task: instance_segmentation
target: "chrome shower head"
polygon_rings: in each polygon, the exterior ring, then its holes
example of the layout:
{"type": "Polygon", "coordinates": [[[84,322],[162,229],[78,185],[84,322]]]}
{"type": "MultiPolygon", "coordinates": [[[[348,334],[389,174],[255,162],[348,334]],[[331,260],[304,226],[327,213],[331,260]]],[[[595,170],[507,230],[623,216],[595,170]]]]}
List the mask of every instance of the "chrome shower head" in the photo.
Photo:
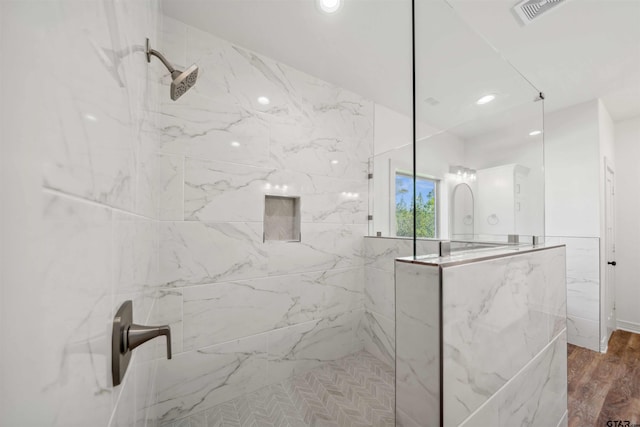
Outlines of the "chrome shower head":
{"type": "Polygon", "coordinates": [[[179,70],[175,70],[171,73],[173,81],[172,80],[170,95],[172,100],[176,100],[192,87],[196,83],[198,72],[198,67],[194,64],[185,71],[181,72],[179,70]]]}
{"type": "Polygon", "coordinates": [[[155,50],[150,48],[149,39],[146,39],[146,49],[147,61],[151,62],[151,56],[156,56],[165,66],[169,71],[171,73],[172,79],[170,94],[171,99],[175,101],[193,86],[196,82],[198,74],[198,67],[194,64],[184,71],[174,69],[170,63],[166,60],[162,54],[155,50]]]}

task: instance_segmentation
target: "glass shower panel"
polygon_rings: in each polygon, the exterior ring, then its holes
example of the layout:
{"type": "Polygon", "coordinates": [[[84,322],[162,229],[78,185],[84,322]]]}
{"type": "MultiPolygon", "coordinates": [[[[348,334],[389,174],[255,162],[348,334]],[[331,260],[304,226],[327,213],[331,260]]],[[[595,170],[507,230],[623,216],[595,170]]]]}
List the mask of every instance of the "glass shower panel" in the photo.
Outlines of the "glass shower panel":
{"type": "MultiPolygon", "coordinates": [[[[231,407],[230,416],[251,422],[273,395],[282,403],[272,422],[288,417],[290,425],[307,426],[305,419],[317,417],[333,425],[343,425],[344,411],[327,412],[318,402],[329,396],[317,394],[328,388],[344,387],[343,396],[354,396],[349,375],[366,375],[380,387],[365,400],[377,408],[353,408],[354,403],[333,393],[329,408],[348,408],[350,424],[392,425],[394,386],[393,258],[396,254],[409,255],[412,230],[405,230],[404,246],[396,252],[383,247],[394,239],[366,239],[376,228],[368,218],[377,207],[369,196],[377,171],[390,162],[412,180],[411,0],[340,1],[335,14],[322,9],[319,1],[279,0],[167,0],[163,5],[162,48],[182,66],[197,62],[201,70],[196,85],[175,103],[163,102],[161,114],[163,175],[171,184],[163,197],[172,203],[161,226],[160,259],[164,289],[177,299],[167,310],[179,323],[178,356],[159,368],[158,404],[153,410],[161,424],[217,417],[231,407]],[[327,373],[336,374],[336,383],[313,387],[325,380],[327,373]],[[363,421],[373,411],[379,419],[363,421]],[[367,301],[365,295],[375,295],[376,301],[367,301]],[[306,415],[306,407],[317,413],[306,415]]],[[[389,184],[387,177],[386,207],[389,211],[389,184]]]]}
{"type": "Polygon", "coordinates": [[[457,15],[455,6],[443,1],[419,1],[415,1],[415,55],[416,179],[427,178],[435,182],[435,191],[416,188],[417,238],[430,231],[424,227],[432,220],[436,225],[435,238],[451,240],[508,242],[510,235],[520,235],[520,241],[532,239],[525,236],[544,235],[543,102],[539,91],[478,34],[457,15]]]}

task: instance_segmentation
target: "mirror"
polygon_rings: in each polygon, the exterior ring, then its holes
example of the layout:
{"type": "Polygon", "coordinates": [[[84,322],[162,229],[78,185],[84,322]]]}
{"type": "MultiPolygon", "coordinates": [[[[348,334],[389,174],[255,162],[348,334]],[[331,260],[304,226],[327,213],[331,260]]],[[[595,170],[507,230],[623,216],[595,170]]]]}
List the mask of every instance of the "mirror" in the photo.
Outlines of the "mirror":
{"type": "MultiPolygon", "coordinates": [[[[507,241],[509,235],[544,235],[543,114],[543,100],[539,98],[539,92],[477,34],[468,27],[444,1],[416,2],[416,91],[415,95],[416,131],[416,183],[417,237],[462,240],[507,241]]],[[[405,224],[412,205],[413,183],[407,181],[413,170],[412,119],[398,112],[375,106],[374,155],[370,161],[370,169],[373,173],[369,191],[374,200],[370,203],[370,233],[393,237],[407,236],[405,224]]]]}
{"type": "Polygon", "coordinates": [[[451,234],[452,239],[459,240],[466,240],[473,239],[474,234],[474,200],[473,191],[470,185],[466,183],[459,183],[454,188],[452,194],[452,207],[451,205],[452,218],[451,225],[452,229],[451,234]]]}

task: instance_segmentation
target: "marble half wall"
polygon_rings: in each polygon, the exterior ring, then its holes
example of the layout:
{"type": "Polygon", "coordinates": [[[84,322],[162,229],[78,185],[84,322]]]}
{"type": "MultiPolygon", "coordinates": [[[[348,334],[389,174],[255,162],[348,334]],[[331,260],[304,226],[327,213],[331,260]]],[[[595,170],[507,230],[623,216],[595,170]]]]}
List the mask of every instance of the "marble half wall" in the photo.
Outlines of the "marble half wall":
{"type": "MultiPolygon", "coordinates": [[[[359,335],[363,341],[365,349],[379,359],[390,365],[394,364],[395,354],[396,309],[394,268],[396,258],[401,257],[411,256],[413,252],[413,239],[398,238],[364,237],[364,252],[365,262],[364,275],[364,302],[365,314],[359,331],[359,335]]],[[[439,249],[439,240],[420,240],[417,244],[418,250],[421,255],[436,253],[439,249]]]]}
{"type": "Polygon", "coordinates": [[[396,261],[396,296],[397,300],[396,403],[398,419],[404,426],[423,426],[440,425],[440,415],[444,426],[531,425],[557,426],[567,413],[566,344],[566,267],[565,248],[561,246],[503,253],[496,257],[474,261],[475,253],[469,252],[467,260],[447,263],[446,259],[428,264],[417,261],[396,261]]]}
{"type": "MultiPolygon", "coordinates": [[[[467,418],[512,379],[566,329],[565,248],[559,247],[457,266],[443,267],[443,301],[442,306],[443,324],[444,426],[457,426],[467,418]]],[[[566,409],[566,397],[565,407],[554,422],[544,425],[556,425],[566,409]]],[[[514,425],[520,425],[527,417],[523,417],[514,425]]],[[[547,412],[548,408],[544,407],[539,412],[547,412]]]]}
{"type": "Polygon", "coordinates": [[[332,360],[362,350],[364,344],[359,328],[365,318],[365,262],[363,239],[367,232],[368,196],[368,162],[373,150],[373,103],[353,93],[170,18],[163,17],[162,51],[180,67],[196,63],[201,67],[197,84],[177,102],[165,100],[158,111],[161,159],[160,231],[160,279],[166,296],[163,314],[176,328],[175,358],[160,364],[157,387],[159,403],[153,407],[154,418],[163,424],[185,417],[332,360]],[[265,195],[299,197],[301,242],[264,241],[265,195]],[[269,105],[259,104],[258,97],[269,97],[269,105]]]}

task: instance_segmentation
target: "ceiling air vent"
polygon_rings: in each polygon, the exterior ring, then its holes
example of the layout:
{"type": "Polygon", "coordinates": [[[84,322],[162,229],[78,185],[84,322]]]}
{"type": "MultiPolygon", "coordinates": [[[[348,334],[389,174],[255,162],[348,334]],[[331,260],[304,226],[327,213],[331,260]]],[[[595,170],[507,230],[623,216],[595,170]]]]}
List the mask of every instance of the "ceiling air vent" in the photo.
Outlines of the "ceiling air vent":
{"type": "Polygon", "coordinates": [[[523,24],[530,24],[534,19],[538,18],[545,13],[566,1],[567,0],[524,0],[514,6],[513,10],[523,24]]]}

